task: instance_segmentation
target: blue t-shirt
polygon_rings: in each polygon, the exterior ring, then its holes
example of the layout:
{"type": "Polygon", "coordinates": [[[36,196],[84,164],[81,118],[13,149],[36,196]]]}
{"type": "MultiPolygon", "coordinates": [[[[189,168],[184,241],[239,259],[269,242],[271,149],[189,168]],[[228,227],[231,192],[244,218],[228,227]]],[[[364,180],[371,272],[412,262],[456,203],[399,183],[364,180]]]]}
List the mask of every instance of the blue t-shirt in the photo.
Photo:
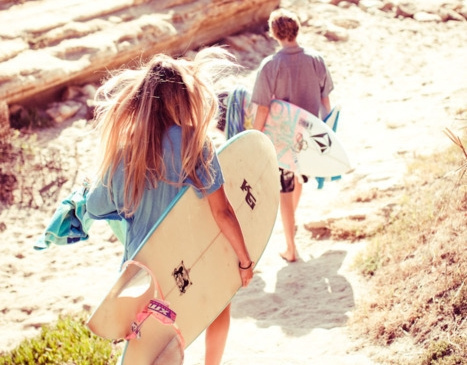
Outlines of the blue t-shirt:
{"type": "MultiPolygon", "coordinates": [[[[122,212],[124,201],[124,177],[123,162],[118,167],[112,179],[112,193],[110,195],[107,187],[100,183],[88,193],[86,208],[91,217],[95,219],[120,220],[124,218],[127,222],[127,229],[125,243],[124,261],[133,257],[148,234],[154,226],[184,187],[159,181],[156,188],[147,187],[134,215],[129,218],[125,218],[122,212]]],[[[181,155],[181,140],[182,134],[180,126],[172,126],[167,131],[163,139],[163,156],[166,169],[166,179],[171,182],[178,183],[180,174],[182,170],[181,155]]],[[[184,186],[192,186],[199,198],[214,192],[222,186],[224,181],[216,153],[211,163],[211,169],[213,177],[213,183],[209,185],[209,179],[200,172],[198,175],[203,183],[203,192],[194,187],[193,183],[190,178],[183,182],[184,186]]]]}

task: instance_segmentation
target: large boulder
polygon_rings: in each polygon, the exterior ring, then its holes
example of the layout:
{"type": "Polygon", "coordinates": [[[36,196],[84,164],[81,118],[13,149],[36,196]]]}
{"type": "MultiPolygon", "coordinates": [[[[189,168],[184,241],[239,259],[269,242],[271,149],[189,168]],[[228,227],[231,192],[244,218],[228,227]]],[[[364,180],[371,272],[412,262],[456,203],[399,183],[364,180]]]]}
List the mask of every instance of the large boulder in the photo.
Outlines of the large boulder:
{"type": "Polygon", "coordinates": [[[44,96],[67,84],[87,82],[102,78],[108,70],[141,61],[153,54],[162,52],[173,55],[180,55],[188,50],[212,44],[229,35],[266,24],[269,13],[279,5],[279,0],[222,1],[215,0],[35,0],[16,5],[8,1],[0,3],[0,101],[9,104],[44,96]]]}

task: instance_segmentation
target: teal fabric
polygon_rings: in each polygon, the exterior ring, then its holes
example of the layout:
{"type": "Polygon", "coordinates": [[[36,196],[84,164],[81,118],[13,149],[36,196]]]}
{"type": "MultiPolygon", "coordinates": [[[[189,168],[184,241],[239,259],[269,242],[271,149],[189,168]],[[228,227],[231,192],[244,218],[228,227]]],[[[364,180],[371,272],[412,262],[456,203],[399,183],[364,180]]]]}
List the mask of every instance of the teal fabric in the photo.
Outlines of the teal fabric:
{"type": "Polygon", "coordinates": [[[41,250],[48,248],[53,243],[59,245],[65,245],[89,239],[88,233],[93,221],[87,213],[86,208],[86,198],[88,190],[86,186],[81,188],[72,192],[69,196],[62,201],[56,210],[49,224],[43,233],[34,244],[34,249],[41,250]]]}
{"type": "Polygon", "coordinates": [[[227,100],[226,123],[225,131],[227,140],[231,138],[237,134],[245,130],[244,125],[244,107],[245,97],[247,93],[246,89],[242,87],[236,87],[233,91],[229,93],[227,100]]]}

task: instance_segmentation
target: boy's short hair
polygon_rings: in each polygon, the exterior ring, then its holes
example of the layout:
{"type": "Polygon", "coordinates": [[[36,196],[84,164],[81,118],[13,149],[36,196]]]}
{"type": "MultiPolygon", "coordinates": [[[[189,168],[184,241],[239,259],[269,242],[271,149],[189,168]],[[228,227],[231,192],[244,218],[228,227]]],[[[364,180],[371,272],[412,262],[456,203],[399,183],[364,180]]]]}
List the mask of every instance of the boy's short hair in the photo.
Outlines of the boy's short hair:
{"type": "Polygon", "coordinates": [[[296,39],[298,32],[300,28],[300,24],[298,18],[296,14],[290,11],[283,9],[277,9],[271,13],[268,21],[269,27],[270,32],[273,37],[279,40],[283,40],[292,41],[296,39]]]}

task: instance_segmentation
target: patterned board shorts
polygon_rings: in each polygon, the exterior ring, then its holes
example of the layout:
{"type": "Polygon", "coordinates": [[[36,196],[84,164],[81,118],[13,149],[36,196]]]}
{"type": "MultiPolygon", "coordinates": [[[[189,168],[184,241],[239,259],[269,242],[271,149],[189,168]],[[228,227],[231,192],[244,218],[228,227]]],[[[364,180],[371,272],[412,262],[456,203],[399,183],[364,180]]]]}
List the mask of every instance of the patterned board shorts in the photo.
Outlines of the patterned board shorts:
{"type": "MultiPolygon", "coordinates": [[[[280,168],[279,167],[280,175],[280,182],[281,188],[280,192],[282,193],[286,193],[293,192],[295,187],[295,176],[294,172],[280,168]]],[[[301,180],[299,176],[299,182],[304,183],[308,182],[308,177],[304,175],[301,175],[301,180]]]]}

